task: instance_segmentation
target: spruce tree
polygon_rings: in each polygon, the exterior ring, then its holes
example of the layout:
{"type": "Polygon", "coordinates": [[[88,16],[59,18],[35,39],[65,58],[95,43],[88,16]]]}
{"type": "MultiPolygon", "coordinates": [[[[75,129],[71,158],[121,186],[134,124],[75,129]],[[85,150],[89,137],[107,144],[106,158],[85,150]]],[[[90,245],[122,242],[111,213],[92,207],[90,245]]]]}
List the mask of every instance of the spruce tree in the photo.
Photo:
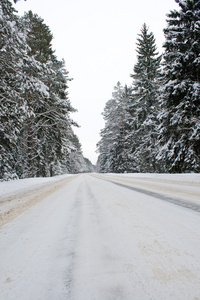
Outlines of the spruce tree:
{"type": "Polygon", "coordinates": [[[131,76],[133,80],[132,96],[131,94],[128,105],[128,111],[132,117],[129,121],[129,156],[134,158],[133,159],[132,171],[145,172],[153,172],[156,170],[155,155],[155,142],[157,134],[157,119],[156,117],[159,109],[158,102],[158,93],[160,82],[160,70],[161,56],[158,54],[153,33],[148,31],[146,24],[144,24],[138,37],[137,42],[137,62],[134,67],[134,72],[131,76]]]}
{"type": "Polygon", "coordinates": [[[157,156],[163,166],[165,172],[200,172],[200,0],[187,0],[183,1],[177,0],[180,7],[180,11],[171,11],[168,15],[168,26],[164,31],[166,40],[164,46],[165,50],[164,57],[164,72],[165,84],[163,90],[163,94],[161,99],[163,107],[163,111],[161,115],[161,122],[159,142],[159,152],[157,156]]]}
{"type": "Polygon", "coordinates": [[[18,138],[23,121],[24,107],[24,100],[21,94],[22,85],[21,84],[23,80],[23,72],[21,67],[26,56],[27,47],[25,39],[20,30],[19,18],[15,15],[15,11],[10,1],[5,0],[1,0],[0,5],[0,25],[1,29],[0,40],[0,178],[5,180],[18,177],[16,170],[18,162],[18,138]]]}
{"type": "Polygon", "coordinates": [[[127,101],[126,88],[123,87],[119,81],[115,87],[112,95],[112,99],[107,102],[103,113],[102,114],[106,122],[103,130],[101,130],[101,139],[97,146],[99,154],[98,163],[98,170],[101,172],[109,172],[122,173],[127,170],[126,135],[126,121],[127,117],[126,108],[127,101]]]}

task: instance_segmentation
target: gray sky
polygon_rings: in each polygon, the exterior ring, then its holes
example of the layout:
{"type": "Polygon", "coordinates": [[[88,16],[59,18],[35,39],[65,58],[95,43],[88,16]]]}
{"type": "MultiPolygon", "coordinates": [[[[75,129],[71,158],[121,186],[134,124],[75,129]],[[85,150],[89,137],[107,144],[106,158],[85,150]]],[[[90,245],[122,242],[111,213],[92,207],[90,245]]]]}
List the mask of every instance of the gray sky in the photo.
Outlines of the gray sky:
{"type": "Polygon", "coordinates": [[[69,72],[69,76],[75,79],[69,85],[69,95],[72,105],[78,112],[73,114],[72,118],[80,124],[81,128],[74,130],[78,137],[81,143],[84,156],[88,158],[95,164],[97,159],[96,148],[96,144],[100,139],[99,133],[104,126],[104,121],[101,114],[104,108],[106,101],[112,97],[113,88],[119,80],[123,84],[131,85],[131,80],[130,75],[136,62],[136,44],[137,34],[140,33],[144,21],[154,34],[159,52],[163,51],[162,46],[164,39],[163,28],[166,28],[166,14],[175,9],[180,9],[175,0],[124,0],[122,1],[116,0],[27,0],[26,2],[20,0],[15,6],[20,15],[25,11],[31,10],[41,16],[52,32],[54,37],[53,43],[53,47],[59,59],[65,58],[66,68],[69,72]]]}

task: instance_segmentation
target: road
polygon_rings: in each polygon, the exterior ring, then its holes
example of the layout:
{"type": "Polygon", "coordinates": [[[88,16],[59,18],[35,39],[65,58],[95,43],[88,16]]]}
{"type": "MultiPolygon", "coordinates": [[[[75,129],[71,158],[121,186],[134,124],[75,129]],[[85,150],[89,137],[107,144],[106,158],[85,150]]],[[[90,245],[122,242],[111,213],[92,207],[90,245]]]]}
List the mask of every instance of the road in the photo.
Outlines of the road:
{"type": "Polygon", "coordinates": [[[0,300],[101,300],[170,300],[200,300],[200,217],[198,199],[200,199],[199,186],[195,183],[181,185],[175,182],[150,179],[135,179],[122,176],[91,174],[79,174],[50,185],[32,191],[26,204],[27,194],[13,197],[13,202],[18,199],[12,209],[9,198],[9,205],[4,200],[3,221],[0,230],[0,300]],[[10,207],[6,217],[5,204],[10,207]]]}

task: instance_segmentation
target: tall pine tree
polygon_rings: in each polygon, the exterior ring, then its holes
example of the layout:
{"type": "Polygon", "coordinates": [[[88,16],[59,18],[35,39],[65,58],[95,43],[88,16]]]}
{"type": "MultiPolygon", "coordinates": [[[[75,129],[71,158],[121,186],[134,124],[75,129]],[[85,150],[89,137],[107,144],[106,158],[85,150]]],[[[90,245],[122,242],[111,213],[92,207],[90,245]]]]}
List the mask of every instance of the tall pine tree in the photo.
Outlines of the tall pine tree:
{"type": "Polygon", "coordinates": [[[132,94],[129,100],[128,111],[132,117],[129,121],[129,156],[133,158],[133,162],[132,171],[145,172],[152,172],[156,171],[155,153],[155,142],[157,135],[157,114],[159,109],[158,102],[158,92],[160,84],[160,70],[161,56],[158,54],[153,33],[148,31],[146,24],[144,24],[138,37],[137,44],[137,62],[134,67],[134,72],[131,76],[133,79],[133,83],[132,94]]]}
{"type": "Polygon", "coordinates": [[[165,83],[161,100],[163,107],[163,111],[161,115],[161,122],[159,142],[159,152],[157,156],[162,166],[162,170],[166,172],[200,172],[200,0],[176,0],[180,7],[180,11],[171,11],[168,15],[168,26],[164,31],[166,40],[164,46],[165,50],[164,57],[164,71],[165,83]]]}

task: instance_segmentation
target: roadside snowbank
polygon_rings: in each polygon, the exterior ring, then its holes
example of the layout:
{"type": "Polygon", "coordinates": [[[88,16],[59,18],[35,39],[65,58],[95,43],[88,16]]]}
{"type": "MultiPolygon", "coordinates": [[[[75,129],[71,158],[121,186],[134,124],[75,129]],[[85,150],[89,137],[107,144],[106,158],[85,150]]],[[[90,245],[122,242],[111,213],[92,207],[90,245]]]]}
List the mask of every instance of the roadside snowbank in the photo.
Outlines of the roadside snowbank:
{"type": "Polygon", "coordinates": [[[34,189],[40,186],[45,185],[49,183],[55,182],[71,176],[73,175],[65,174],[67,175],[63,175],[51,177],[41,178],[43,177],[34,178],[30,178],[15,180],[0,182],[0,202],[3,197],[5,197],[10,196],[10,195],[24,191],[24,192],[30,189],[34,189]]]}
{"type": "Polygon", "coordinates": [[[154,196],[163,196],[175,199],[182,201],[186,201],[199,206],[200,204],[200,174],[150,174],[146,173],[142,174],[137,173],[133,174],[114,174],[111,173],[107,174],[94,174],[94,176],[102,179],[111,181],[117,184],[121,184],[123,186],[129,187],[143,193],[146,191],[154,193],[154,196]]]}
{"type": "Polygon", "coordinates": [[[66,175],[62,176],[57,176],[50,178],[34,178],[17,180],[6,182],[1,182],[0,185],[0,227],[7,223],[32,206],[35,205],[42,200],[52,194],[63,186],[72,179],[76,177],[76,175],[66,175]]]}
{"type": "Polygon", "coordinates": [[[194,173],[175,174],[154,173],[128,173],[120,174],[112,173],[108,173],[105,175],[110,175],[118,177],[121,176],[125,177],[138,178],[144,178],[160,180],[165,180],[165,181],[169,180],[174,182],[175,181],[179,182],[180,183],[186,183],[184,182],[191,183],[198,183],[200,186],[200,174],[194,173]]]}

